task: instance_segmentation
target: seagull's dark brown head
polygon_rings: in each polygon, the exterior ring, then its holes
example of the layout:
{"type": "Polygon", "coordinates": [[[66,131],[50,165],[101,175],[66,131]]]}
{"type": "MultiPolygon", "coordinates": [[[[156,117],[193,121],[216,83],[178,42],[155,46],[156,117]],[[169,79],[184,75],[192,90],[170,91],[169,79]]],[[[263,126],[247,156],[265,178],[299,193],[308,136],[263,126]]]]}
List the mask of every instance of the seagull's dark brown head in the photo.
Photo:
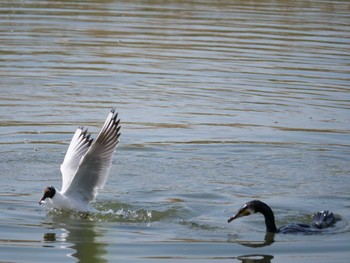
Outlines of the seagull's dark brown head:
{"type": "Polygon", "coordinates": [[[53,186],[49,186],[45,188],[43,194],[42,198],[40,199],[39,204],[45,203],[45,199],[48,198],[53,198],[54,194],[55,196],[56,190],[53,186]]]}

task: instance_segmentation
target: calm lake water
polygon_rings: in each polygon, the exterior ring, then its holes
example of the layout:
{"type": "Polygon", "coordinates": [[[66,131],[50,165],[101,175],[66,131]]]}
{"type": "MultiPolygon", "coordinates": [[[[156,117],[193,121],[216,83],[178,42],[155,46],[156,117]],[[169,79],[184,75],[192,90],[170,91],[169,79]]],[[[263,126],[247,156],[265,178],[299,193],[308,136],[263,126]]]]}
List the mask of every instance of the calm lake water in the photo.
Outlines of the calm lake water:
{"type": "Polygon", "coordinates": [[[0,5],[0,157],[1,173],[0,196],[0,262],[285,262],[349,262],[350,252],[350,3],[346,1],[307,0],[299,1],[115,1],[111,0],[69,1],[25,1],[1,0],[0,5]],[[89,215],[51,211],[37,204],[45,185],[61,187],[60,166],[71,138],[77,127],[86,125],[95,136],[111,108],[116,108],[122,120],[122,136],[105,190],[101,191],[94,206],[100,212],[89,215]],[[342,219],[334,227],[315,235],[275,235],[273,240],[265,238],[264,218],[259,214],[227,224],[227,220],[243,203],[258,198],[273,206],[278,226],[290,222],[308,222],[315,211],[330,209],[342,219]]]}

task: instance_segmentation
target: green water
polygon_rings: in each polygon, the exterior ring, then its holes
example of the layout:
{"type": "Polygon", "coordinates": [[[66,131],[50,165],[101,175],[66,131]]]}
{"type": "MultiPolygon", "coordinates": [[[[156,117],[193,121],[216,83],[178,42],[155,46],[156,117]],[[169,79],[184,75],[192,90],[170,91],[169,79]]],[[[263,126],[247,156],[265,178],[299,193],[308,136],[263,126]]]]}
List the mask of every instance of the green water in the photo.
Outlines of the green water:
{"type": "Polygon", "coordinates": [[[350,5],[345,1],[173,1],[0,1],[0,162],[2,182],[0,188],[0,262],[7,262],[318,262],[347,262],[349,257],[350,141],[349,37],[350,5]],[[77,127],[85,125],[95,135],[111,108],[116,108],[122,121],[122,133],[120,145],[115,153],[109,179],[94,205],[99,212],[89,215],[48,210],[38,204],[42,190],[47,185],[61,186],[60,166],[71,138],[77,127]],[[263,216],[256,215],[227,224],[227,218],[237,211],[244,202],[259,198],[272,206],[278,226],[291,222],[309,223],[313,212],[329,209],[342,219],[335,226],[317,235],[284,235],[266,236],[263,216]]]}

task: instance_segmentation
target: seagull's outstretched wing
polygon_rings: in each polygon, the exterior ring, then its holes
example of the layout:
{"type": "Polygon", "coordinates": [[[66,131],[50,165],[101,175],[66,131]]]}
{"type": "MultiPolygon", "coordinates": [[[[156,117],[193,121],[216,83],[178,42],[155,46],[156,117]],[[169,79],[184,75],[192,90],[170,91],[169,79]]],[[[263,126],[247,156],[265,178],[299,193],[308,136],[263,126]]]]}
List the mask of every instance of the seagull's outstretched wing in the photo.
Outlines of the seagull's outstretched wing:
{"type": "Polygon", "coordinates": [[[99,189],[103,188],[108,176],[112,161],[114,151],[119,141],[120,132],[120,120],[116,118],[119,116],[113,109],[108,116],[100,132],[97,136],[95,140],[88,149],[78,164],[78,167],[70,182],[66,187],[62,189],[62,193],[68,196],[71,195],[85,201],[90,201],[94,200],[99,189]]]}
{"type": "Polygon", "coordinates": [[[66,154],[63,162],[60,167],[62,175],[62,192],[66,191],[72,180],[77,170],[80,161],[85,154],[88,150],[92,143],[93,139],[90,139],[90,134],[87,133],[87,129],[80,127],[76,131],[71,141],[66,154]]]}

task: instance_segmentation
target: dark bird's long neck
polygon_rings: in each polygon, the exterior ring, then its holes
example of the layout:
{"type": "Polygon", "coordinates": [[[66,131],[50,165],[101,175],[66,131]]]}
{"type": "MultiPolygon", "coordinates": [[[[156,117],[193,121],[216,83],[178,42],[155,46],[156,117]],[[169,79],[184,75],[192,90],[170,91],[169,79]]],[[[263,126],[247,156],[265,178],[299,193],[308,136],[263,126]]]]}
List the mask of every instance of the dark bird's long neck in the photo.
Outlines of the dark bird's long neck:
{"type": "Polygon", "coordinates": [[[275,224],[275,219],[274,214],[271,208],[266,204],[262,202],[261,201],[258,207],[257,206],[256,212],[259,212],[263,214],[265,218],[265,220],[266,228],[267,232],[271,232],[274,233],[278,232],[277,228],[275,224]]]}

